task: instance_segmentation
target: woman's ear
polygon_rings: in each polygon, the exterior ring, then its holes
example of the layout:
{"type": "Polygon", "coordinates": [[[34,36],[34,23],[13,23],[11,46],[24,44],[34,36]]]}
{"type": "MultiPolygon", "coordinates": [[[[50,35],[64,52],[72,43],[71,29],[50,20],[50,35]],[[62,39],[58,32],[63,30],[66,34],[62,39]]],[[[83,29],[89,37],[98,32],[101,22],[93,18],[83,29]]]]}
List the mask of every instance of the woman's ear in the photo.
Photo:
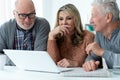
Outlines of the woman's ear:
{"type": "Polygon", "coordinates": [[[106,14],[107,23],[111,22],[113,18],[113,17],[112,13],[107,13],[109,14],[106,14]]]}

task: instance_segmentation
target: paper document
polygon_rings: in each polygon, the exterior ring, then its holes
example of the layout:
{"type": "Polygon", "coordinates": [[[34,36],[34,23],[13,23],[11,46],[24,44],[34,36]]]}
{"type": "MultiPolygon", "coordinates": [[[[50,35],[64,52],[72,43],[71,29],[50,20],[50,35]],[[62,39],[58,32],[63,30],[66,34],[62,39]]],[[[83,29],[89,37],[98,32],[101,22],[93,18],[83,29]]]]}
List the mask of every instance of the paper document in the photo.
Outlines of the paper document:
{"type": "Polygon", "coordinates": [[[73,70],[68,72],[64,72],[60,74],[62,74],[62,76],[66,76],[67,78],[67,76],[72,77],[109,77],[109,75],[110,75],[105,61],[102,57],[103,67],[102,69],[96,69],[98,70],[88,72],[84,71],[82,67],[77,68],[73,68],[73,70]]]}

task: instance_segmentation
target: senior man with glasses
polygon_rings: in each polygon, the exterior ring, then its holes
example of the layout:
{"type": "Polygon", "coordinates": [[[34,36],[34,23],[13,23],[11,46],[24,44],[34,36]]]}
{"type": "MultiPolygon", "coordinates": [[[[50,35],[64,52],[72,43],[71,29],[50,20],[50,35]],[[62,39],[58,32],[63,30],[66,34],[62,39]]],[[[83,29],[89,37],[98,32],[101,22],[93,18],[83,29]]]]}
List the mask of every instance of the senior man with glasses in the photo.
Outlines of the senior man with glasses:
{"type": "Polygon", "coordinates": [[[15,8],[13,12],[15,19],[11,19],[0,26],[0,51],[2,54],[3,50],[3,49],[7,49],[24,50],[31,50],[46,51],[47,40],[50,29],[50,27],[48,21],[45,19],[40,17],[36,17],[36,14],[34,4],[32,0],[16,0],[15,4],[15,8]]]}

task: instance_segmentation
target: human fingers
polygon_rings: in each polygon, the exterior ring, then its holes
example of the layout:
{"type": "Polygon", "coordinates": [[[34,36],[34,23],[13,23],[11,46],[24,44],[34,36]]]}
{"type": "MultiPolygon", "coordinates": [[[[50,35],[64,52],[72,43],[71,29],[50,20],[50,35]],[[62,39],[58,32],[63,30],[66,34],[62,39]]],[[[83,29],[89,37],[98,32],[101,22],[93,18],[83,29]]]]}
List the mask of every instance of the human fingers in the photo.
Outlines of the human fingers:
{"type": "Polygon", "coordinates": [[[85,62],[82,67],[84,67],[82,68],[86,71],[90,71],[90,67],[89,69],[90,64],[89,61],[87,62],[85,62]]]}
{"type": "Polygon", "coordinates": [[[91,60],[90,62],[91,66],[91,71],[93,71],[97,69],[100,63],[99,61],[95,61],[91,60]]]}
{"type": "Polygon", "coordinates": [[[96,65],[96,69],[97,69],[100,63],[100,61],[96,61],[95,63],[96,65]]]}
{"type": "Polygon", "coordinates": [[[70,33],[69,28],[72,26],[68,25],[64,25],[64,27],[66,31],[67,35],[68,34],[70,33]]]}
{"type": "Polygon", "coordinates": [[[92,50],[93,54],[98,47],[98,44],[95,42],[88,44],[88,47],[87,45],[86,50],[87,54],[91,54],[90,53],[92,50]]]}
{"type": "Polygon", "coordinates": [[[63,67],[68,67],[69,65],[69,63],[67,59],[63,59],[57,63],[58,66],[63,67]]]}
{"type": "Polygon", "coordinates": [[[90,62],[91,66],[91,71],[92,71],[96,70],[97,66],[96,68],[97,64],[96,66],[95,61],[91,60],[90,62]]]}
{"type": "Polygon", "coordinates": [[[91,48],[91,44],[89,44],[86,48],[85,50],[88,55],[89,55],[92,50],[91,48]]]}
{"type": "Polygon", "coordinates": [[[55,38],[55,37],[59,32],[59,27],[56,27],[56,28],[52,30],[49,34],[49,38],[52,38],[50,37],[54,38],[55,38]]]}
{"type": "Polygon", "coordinates": [[[96,42],[95,41],[92,47],[92,52],[98,56],[102,56],[104,52],[104,49],[100,47],[98,43],[96,42]]]}
{"type": "Polygon", "coordinates": [[[63,61],[64,60],[59,60],[61,61],[57,62],[57,65],[61,67],[64,67],[65,65],[63,61]]]}
{"type": "Polygon", "coordinates": [[[61,28],[61,26],[59,26],[57,27],[50,32],[51,35],[49,36],[54,36],[55,39],[57,35],[61,37],[65,34],[64,33],[61,28]]]}
{"type": "Polygon", "coordinates": [[[61,28],[61,33],[62,31],[64,35],[68,35],[70,33],[67,27],[65,26],[61,26],[60,30],[61,28]]]}
{"type": "Polygon", "coordinates": [[[96,66],[94,61],[92,59],[91,61],[85,62],[83,65],[83,69],[86,71],[92,71],[96,69],[96,67],[94,66],[96,66]]]}

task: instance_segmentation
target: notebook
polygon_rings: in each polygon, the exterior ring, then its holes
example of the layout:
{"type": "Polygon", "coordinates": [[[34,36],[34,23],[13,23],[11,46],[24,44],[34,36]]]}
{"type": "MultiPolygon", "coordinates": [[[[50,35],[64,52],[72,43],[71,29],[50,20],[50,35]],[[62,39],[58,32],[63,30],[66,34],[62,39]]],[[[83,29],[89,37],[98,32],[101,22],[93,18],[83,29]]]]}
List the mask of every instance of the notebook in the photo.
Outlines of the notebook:
{"type": "Polygon", "coordinates": [[[110,75],[109,70],[108,72],[108,68],[104,59],[105,58],[102,58],[103,66],[103,68],[102,69],[98,69],[94,71],[87,72],[83,70],[84,69],[80,67],[78,68],[73,68],[75,69],[69,72],[65,72],[61,73],[62,76],[69,77],[109,77],[110,75]]]}
{"type": "Polygon", "coordinates": [[[49,55],[46,51],[34,51],[20,50],[13,50],[5,49],[3,50],[6,55],[11,59],[16,66],[17,67],[20,69],[30,71],[46,72],[59,73],[66,71],[72,70],[69,68],[61,68],[57,66],[49,55]]]}

